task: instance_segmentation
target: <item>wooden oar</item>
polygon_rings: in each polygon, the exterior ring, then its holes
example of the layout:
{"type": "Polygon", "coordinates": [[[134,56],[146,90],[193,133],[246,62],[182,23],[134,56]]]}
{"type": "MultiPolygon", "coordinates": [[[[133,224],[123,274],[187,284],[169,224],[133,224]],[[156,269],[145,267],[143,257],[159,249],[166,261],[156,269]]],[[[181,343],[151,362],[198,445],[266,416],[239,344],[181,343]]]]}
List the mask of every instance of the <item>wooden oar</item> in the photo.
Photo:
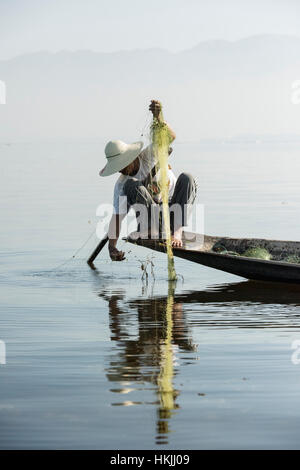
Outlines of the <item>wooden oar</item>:
{"type": "Polygon", "coordinates": [[[108,241],[109,240],[108,233],[100,242],[95,249],[91,255],[88,259],[87,262],[92,269],[95,269],[93,263],[93,262],[101,251],[108,241]]]}

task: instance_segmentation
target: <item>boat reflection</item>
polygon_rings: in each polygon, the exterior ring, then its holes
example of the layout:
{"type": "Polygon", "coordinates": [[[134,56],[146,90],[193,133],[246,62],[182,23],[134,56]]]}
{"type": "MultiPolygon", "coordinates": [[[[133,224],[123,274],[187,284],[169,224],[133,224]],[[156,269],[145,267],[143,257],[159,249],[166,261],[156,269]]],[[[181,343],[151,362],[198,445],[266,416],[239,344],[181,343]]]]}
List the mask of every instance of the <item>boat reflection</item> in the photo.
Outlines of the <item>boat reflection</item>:
{"type": "Polygon", "coordinates": [[[217,303],[228,304],[234,302],[250,302],[264,304],[295,305],[300,305],[300,286],[291,284],[248,280],[239,282],[224,284],[220,284],[209,286],[206,290],[200,291],[192,291],[176,296],[176,299],[183,302],[194,303],[217,303]]]}

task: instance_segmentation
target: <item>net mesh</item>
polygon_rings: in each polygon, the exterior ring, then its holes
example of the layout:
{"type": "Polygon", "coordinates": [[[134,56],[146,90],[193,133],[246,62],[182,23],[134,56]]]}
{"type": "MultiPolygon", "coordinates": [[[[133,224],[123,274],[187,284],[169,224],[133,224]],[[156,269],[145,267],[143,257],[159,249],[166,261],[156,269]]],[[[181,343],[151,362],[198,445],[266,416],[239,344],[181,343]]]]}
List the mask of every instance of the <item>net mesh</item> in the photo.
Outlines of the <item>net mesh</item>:
{"type": "Polygon", "coordinates": [[[161,196],[163,220],[163,236],[166,240],[166,248],[168,260],[168,279],[171,281],[176,280],[177,277],[174,264],[174,258],[172,248],[170,222],[169,203],[169,191],[168,168],[169,147],[171,140],[168,128],[164,121],[162,111],[160,111],[159,118],[154,117],[151,127],[151,139],[154,155],[159,169],[158,178],[158,185],[161,196]]]}

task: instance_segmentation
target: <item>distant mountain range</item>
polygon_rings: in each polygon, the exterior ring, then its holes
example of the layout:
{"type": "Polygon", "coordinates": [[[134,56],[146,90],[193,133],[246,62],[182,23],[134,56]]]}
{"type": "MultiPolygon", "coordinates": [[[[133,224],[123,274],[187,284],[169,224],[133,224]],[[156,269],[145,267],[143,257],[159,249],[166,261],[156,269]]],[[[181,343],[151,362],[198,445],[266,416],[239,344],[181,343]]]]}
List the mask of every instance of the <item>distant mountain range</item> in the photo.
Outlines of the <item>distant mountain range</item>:
{"type": "Polygon", "coordinates": [[[102,53],[87,51],[49,53],[45,51],[20,56],[0,62],[0,80],[5,80],[7,91],[7,105],[0,105],[0,141],[17,140],[77,138],[106,140],[110,138],[138,139],[147,118],[148,102],[151,98],[160,98],[164,105],[166,119],[173,125],[180,141],[222,138],[231,140],[233,136],[242,134],[300,135],[300,106],[292,103],[292,84],[300,78],[300,38],[276,35],[264,35],[251,37],[232,42],[219,40],[203,42],[192,48],[178,53],[173,53],[160,49],[121,51],[113,53],[102,53]]]}

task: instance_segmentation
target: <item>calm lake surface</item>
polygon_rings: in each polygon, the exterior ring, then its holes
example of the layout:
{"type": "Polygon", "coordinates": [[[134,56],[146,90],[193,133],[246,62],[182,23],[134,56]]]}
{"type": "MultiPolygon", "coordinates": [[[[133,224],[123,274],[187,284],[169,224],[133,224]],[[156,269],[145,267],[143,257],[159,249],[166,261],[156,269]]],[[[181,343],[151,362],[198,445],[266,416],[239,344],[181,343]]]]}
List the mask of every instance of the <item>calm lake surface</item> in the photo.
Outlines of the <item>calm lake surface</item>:
{"type": "MultiPolygon", "coordinates": [[[[97,173],[104,164],[102,143],[30,143],[26,144],[1,144],[0,276],[0,340],[6,347],[6,363],[0,364],[0,447],[4,449],[78,448],[117,449],[300,449],[300,356],[291,344],[300,338],[300,287],[254,282],[178,259],[175,267],[181,276],[176,286],[168,285],[165,255],[121,242],[119,246],[127,252],[127,260],[121,263],[111,263],[106,248],[96,261],[97,271],[92,271],[84,262],[99,241],[93,232],[98,220],[96,209],[100,203],[110,203],[115,177],[101,179],[97,173]],[[140,265],[152,256],[155,279],[149,271],[148,284],[143,279],[140,265]],[[89,237],[87,244],[72,258],[89,237]]],[[[244,144],[202,145],[177,143],[173,148],[172,165],[176,175],[185,170],[197,176],[199,188],[197,202],[205,205],[205,234],[300,240],[299,212],[300,208],[299,176],[300,172],[299,148],[291,144],[244,144]]]]}

